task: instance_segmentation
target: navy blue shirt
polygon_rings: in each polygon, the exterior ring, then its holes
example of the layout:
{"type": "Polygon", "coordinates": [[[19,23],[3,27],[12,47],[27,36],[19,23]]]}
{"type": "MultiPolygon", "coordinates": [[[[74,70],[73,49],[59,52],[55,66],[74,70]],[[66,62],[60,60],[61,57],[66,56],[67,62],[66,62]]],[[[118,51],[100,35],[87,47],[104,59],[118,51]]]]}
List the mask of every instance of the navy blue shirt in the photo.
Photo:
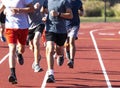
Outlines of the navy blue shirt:
{"type": "Polygon", "coordinates": [[[59,33],[67,33],[66,26],[66,20],[64,18],[60,17],[54,17],[49,14],[50,11],[53,10],[57,11],[58,12],[65,13],[66,11],[66,9],[70,8],[70,2],[69,4],[68,0],[45,0],[43,7],[48,9],[48,14],[46,24],[46,31],[50,32],[59,33]]]}
{"type": "Polygon", "coordinates": [[[71,5],[72,10],[73,14],[73,18],[71,20],[67,20],[66,22],[66,26],[75,26],[80,24],[80,20],[78,10],[80,10],[82,8],[82,4],[81,0],[68,0],[71,5]]]}

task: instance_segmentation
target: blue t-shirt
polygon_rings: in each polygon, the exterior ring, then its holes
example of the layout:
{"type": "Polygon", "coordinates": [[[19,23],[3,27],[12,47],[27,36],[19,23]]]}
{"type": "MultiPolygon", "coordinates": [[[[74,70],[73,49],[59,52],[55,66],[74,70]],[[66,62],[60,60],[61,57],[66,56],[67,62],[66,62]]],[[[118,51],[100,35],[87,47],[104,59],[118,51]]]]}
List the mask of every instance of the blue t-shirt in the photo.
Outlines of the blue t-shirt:
{"type": "Polygon", "coordinates": [[[33,29],[39,25],[39,24],[43,24],[42,20],[42,16],[40,12],[41,6],[43,5],[44,1],[45,0],[33,0],[32,4],[33,3],[34,6],[37,2],[38,3],[40,4],[40,7],[33,12],[31,14],[30,12],[28,16],[29,20],[29,26],[30,24],[29,30],[33,29]]]}
{"type": "Polygon", "coordinates": [[[70,8],[70,2],[69,4],[68,0],[45,0],[43,7],[48,9],[48,13],[46,24],[46,31],[50,32],[59,33],[67,33],[66,26],[66,20],[64,18],[60,17],[52,17],[49,13],[51,10],[54,10],[58,12],[65,13],[67,8],[70,8]]]}
{"type": "Polygon", "coordinates": [[[66,25],[67,27],[71,26],[75,26],[80,24],[80,20],[78,10],[80,10],[82,8],[82,4],[81,0],[68,0],[71,5],[73,16],[74,17],[70,20],[68,20],[66,21],[66,25]]]}

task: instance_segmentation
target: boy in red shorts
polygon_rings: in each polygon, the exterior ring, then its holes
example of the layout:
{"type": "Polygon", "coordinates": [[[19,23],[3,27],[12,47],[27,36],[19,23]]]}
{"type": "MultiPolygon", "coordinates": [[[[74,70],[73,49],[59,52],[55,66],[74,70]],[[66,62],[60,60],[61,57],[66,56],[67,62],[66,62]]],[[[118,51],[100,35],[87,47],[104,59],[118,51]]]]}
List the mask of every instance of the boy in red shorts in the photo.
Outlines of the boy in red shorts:
{"type": "Polygon", "coordinates": [[[15,64],[16,47],[18,43],[17,53],[19,64],[22,65],[24,61],[22,55],[22,54],[25,50],[26,38],[28,34],[28,26],[29,28],[27,13],[35,11],[34,10],[34,8],[32,4],[32,0],[11,0],[13,1],[9,0],[2,0],[2,3],[0,7],[0,12],[2,12],[5,8],[5,13],[6,17],[5,24],[6,31],[5,32],[6,38],[9,48],[9,62],[10,74],[8,78],[8,81],[13,84],[17,84],[17,80],[15,68],[15,67],[16,62],[15,64]]]}

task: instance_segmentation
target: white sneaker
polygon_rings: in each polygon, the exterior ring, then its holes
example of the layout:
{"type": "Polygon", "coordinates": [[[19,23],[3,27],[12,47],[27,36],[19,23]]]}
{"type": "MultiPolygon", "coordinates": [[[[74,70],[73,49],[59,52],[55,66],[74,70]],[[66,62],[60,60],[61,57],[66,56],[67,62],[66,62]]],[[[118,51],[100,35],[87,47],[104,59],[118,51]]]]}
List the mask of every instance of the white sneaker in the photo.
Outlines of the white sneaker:
{"type": "Polygon", "coordinates": [[[41,59],[41,54],[38,60],[38,64],[35,65],[34,61],[32,65],[32,69],[34,69],[34,72],[39,72],[39,71],[37,71],[37,70],[41,70],[39,69],[40,68],[39,63],[41,59]],[[37,70],[35,70],[36,68],[37,70]],[[38,65],[38,66],[35,66],[38,65]],[[38,68],[38,69],[37,68],[38,68]]]}
{"type": "Polygon", "coordinates": [[[33,70],[34,68],[34,72],[40,72],[44,70],[37,64],[35,65],[33,62],[32,67],[33,70]]]}

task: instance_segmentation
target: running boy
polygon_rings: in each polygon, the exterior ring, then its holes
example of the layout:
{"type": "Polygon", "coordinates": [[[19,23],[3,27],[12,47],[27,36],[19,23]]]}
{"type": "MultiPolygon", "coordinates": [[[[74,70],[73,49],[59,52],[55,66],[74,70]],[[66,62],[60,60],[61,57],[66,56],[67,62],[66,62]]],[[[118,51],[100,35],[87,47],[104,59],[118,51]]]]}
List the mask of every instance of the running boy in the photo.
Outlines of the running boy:
{"type": "Polygon", "coordinates": [[[5,24],[6,31],[5,32],[6,38],[9,48],[9,62],[10,74],[8,78],[9,79],[7,80],[13,84],[17,84],[16,70],[15,68],[16,60],[15,62],[16,57],[15,59],[16,51],[16,46],[18,42],[18,48],[17,52],[19,64],[20,63],[22,66],[23,62],[24,62],[22,57],[22,53],[24,53],[25,49],[26,40],[28,33],[28,26],[29,28],[28,19],[28,14],[26,13],[33,12],[34,10],[34,8],[31,2],[33,1],[31,0],[2,0],[2,3],[0,7],[0,12],[2,12],[5,8],[5,13],[6,17],[5,24]]]}
{"type": "Polygon", "coordinates": [[[56,50],[59,57],[58,60],[60,65],[62,65],[64,60],[64,56],[63,53],[64,55],[63,49],[64,51],[64,43],[67,37],[67,33],[65,25],[65,19],[71,19],[72,17],[72,12],[70,8],[70,5],[67,0],[45,0],[44,4],[41,11],[43,12],[47,12],[45,13],[48,14],[46,22],[46,34],[45,32],[46,38],[46,54],[48,69],[48,77],[47,81],[48,83],[51,82],[55,82],[54,75],[54,60],[53,56],[54,52],[54,42],[56,45],[56,50]],[[58,52],[59,50],[59,54],[58,52]]]}

